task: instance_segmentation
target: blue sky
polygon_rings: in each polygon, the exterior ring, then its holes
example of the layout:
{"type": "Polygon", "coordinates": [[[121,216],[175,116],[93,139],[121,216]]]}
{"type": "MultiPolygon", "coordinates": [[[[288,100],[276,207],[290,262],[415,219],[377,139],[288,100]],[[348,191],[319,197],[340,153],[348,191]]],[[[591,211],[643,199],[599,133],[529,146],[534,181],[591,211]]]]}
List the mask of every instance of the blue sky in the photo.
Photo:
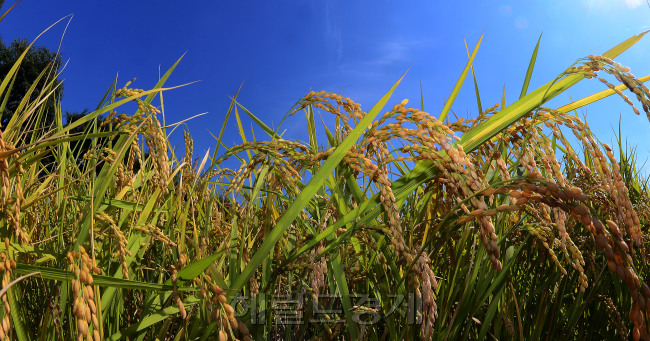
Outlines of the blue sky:
{"type": "MultiPolygon", "coordinates": [[[[420,81],[423,87],[425,110],[437,116],[467,61],[463,38],[467,39],[471,49],[485,29],[485,35],[474,64],[484,108],[499,102],[505,85],[507,104],[518,98],[528,63],[537,39],[543,32],[537,64],[529,91],[552,79],[579,58],[604,52],[629,37],[650,29],[650,5],[644,0],[448,1],[365,1],[268,0],[264,1],[68,1],[24,0],[0,24],[0,34],[6,43],[19,37],[31,40],[47,27],[64,16],[74,13],[68,29],[64,21],[46,33],[37,44],[56,49],[64,32],[61,51],[68,64],[63,73],[65,84],[63,111],[78,111],[95,106],[118,73],[120,86],[136,76],[134,87],[148,89],[156,83],[161,68],[164,73],[182,54],[187,53],[167,84],[174,85],[200,80],[194,84],[164,94],[167,122],[175,122],[205,112],[209,114],[189,121],[188,126],[195,141],[195,154],[202,155],[215,144],[209,132],[218,134],[230,100],[243,81],[239,101],[269,125],[276,125],[296,101],[311,90],[339,92],[362,104],[362,109],[369,110],[408,67],[413,66],[389,103],[390,107],[408,97],[414,105],[420,101],[420,81]]],[[[645,138],[650,130],[650,124],[644,116],[637,117],[622,100],[613,97],[583,110],[596,134],[604,142],[614,142],[613,130],[621,114],[624,135],[643,157],[650,155],[650,147],[645,138]]],[[[617,59],[639,77],[650,74],[650,39],[650,35],[617,59]]],[[[469,77],[452,109],[458,116],[474,116],[477,110],[473,86],[469,77]]],[[[284,124],[286,138],[306,139],[304,116],[299,115],[284,124]]],[[[583,81],[569,91],[575,99],[605,88],[597,81],[583,81]]],[[[233,119],[223,141],[231,146],[241,141],[233,119]]],[[[567,94],[552,103],[559,106],[570,101],[567,94]]],[[[182,132],[176,131],[173,141],[182,141],[182,132]]],[[[251,127],[251,120],[244,119],[244,127],[251,127]]],[[[4,11],[14,2],[6,1],[4,11]]]]}

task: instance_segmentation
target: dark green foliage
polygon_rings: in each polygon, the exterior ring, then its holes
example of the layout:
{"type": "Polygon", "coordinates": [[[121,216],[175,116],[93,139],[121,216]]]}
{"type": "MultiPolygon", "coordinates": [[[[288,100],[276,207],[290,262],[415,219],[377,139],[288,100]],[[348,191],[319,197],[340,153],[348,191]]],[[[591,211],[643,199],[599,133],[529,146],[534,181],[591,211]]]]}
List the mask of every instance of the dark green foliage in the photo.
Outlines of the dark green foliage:
{"type": "MultiPolygon", "coordinates": [[[[99,116],[96,121],[94,120],[83,124],[70,130],[69,133],[72,135],[79,135],[77,134],[85,135],[91,133],[96,129],[98,131],[106,130],[106,127],[101,127],[101,123],[105,120],[103,116],[99,116]]],[[[73,141],[70,146],[73,154],[77,156],[77,161],[80,162],[83,157],[93,146],[93,141],[90,139],[82,139],[84,140],[73,141]]],[[[66,112],[66,126],[71,124],[81,119],[90,112],[87,108],[80,112],[66,112]]],[[[95,144],[100,146],[105,144],[107,138],[95,138],[95,144]]]]}
{"type": "MultiPolygon", "coordinates": [[[[33,46],[22,61],[12,88],[4,111],[0,113],[0,129],[4,129],[13,115],[29,89],[43,71],[48,69],[46,77],[40,79],[40,83],[32,93],[29,100],[34,102],[41,94],[41,88],[51,77],[55,76],[56,70],[61,66],[61,56],[42,46],[33,46]]],[[[16,39],[8,46],[0,40],[0,78],[4,78],[23,52],[28,48],[29,44],[26,39],[16,39]]],[[[50,98],[43,104],[44,110],[44,115],[42,118],[42,127],[37,127],[36,129],[52,125],[54,121],[55,113],[55,99],[61,101],[63,90],[62,84],[59,84],[50,98]]],[[[27,130],[28,126],[23,129],[27,130]]]]}

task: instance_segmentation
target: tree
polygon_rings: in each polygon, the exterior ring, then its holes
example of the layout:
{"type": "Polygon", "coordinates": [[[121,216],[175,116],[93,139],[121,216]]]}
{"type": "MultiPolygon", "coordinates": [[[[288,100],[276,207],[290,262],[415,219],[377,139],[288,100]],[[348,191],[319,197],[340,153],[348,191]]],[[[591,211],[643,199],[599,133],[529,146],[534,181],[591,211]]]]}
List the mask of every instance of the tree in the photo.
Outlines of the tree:
{"type": "MultiPolygon", "coordinates": [[[[21,102],[32,85],[43,71],[49,68],[53,74],[61,66],[61,59],[59,55],[42,46],[33,46],[23,60],[18,71],[5,108],[0,114],[0,129],[4,130],[21,102]]],[[[29,44],[26,39],[16,39],[8,47],[0,38],[0,79],[4,79],[24,51],[28,48],[29,44]]],[[[41,122],[41,127],[23,127],[23,130],[45,128],[54,123],[56,100],[60,101],[63,91],[62,85],[59,85],[56,89],[54,94],[43,104],[44,108],[43,115],[41,122]]],[[[31,95],[29,100],[33,102],[41,94],[42,88],[49,80],[45,77],[40,80],[39,84],[31,95]]],[[[58,85],[59,81],[57,78],[56,82],[58,85]]]]}

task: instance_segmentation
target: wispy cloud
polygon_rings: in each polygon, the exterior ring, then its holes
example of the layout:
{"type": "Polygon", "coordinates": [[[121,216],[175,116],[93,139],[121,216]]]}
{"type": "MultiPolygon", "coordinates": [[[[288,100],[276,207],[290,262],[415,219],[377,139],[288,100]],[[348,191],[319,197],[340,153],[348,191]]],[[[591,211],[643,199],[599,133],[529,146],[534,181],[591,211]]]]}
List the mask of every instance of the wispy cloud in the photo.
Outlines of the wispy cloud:
{"type": "Polygon", "coordinates": [[[359,80],[378,80],[388,77],[387,69],[394,67],[402,68],[418,61],[418,56],[422,55],[424,50],[430,48],[434,41],[430,39],[418,39],[399,37],[394,37],[366,46],[368,52],[361,56],[353,59],[347,57],[336,65],[336,71],[359,80]]]}
{"type": "Polygon", "coordinates": [[[337,19],[334,14],[332,10],[332,1],[326,1],[325,6],[326,34],[326,39],[333,45],[336,52],[336,61],[339,62],[343,59],[343,39],[341,30],[337,19]]]}
{"type": "Polygon", "coordinates": [[[640,0],[626,0],[624,1],[627,7],[631,9],[634,9],[642,5],[642,1],[640,0]]]}
{"type": "Polygon", "coordinates": [[[403,38],[395,38],[380,43],[374,53],[374,58],[367,61],[363,64],[382,66],[393,64],[395,63],[410,62],[414,61],[416,51],[423,46],[426,42],[420,40],[403,38]]]}

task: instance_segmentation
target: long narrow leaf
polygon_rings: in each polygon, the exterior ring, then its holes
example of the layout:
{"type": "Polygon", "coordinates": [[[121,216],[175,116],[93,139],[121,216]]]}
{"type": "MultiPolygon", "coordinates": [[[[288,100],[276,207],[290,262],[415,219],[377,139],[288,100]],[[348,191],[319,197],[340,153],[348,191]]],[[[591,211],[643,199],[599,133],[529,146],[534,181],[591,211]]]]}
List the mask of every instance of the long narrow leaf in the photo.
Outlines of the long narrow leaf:
{"type": "Polygon", "coordinates": [[[464,82],[467,74],[471,67],[474,59],[477,53],[483,37],[484,32],[479,39],[464,69],[454,87],[450,96],[447,100],[438,119],[443,122],[446,118],[464,82]]]}

